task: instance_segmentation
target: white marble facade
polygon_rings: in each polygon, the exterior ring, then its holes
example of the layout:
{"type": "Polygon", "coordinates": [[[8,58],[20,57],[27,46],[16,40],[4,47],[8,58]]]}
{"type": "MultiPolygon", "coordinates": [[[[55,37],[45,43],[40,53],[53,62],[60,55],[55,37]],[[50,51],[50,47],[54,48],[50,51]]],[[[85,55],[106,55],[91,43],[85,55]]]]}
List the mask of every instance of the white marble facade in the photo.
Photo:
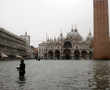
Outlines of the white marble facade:
{"type": "Polygon", "coordinates": [[[91,34],[90,31],[86,39],[87,40],[83,40],[83,38],[80,34],[77,29],[73,29],[73,27],[69,33],[67,33],[67,34],[64,38],[63,33],[60,33],[59,37],[58,38],[50,39],[46,40],[48,41],[43,41],[43,42],[39,44],[38,51],[38,56],[43,59],[73,59],[77,54],[80,57],[84,56],[88,56],[91,52],[92,54],[93,49],[92,48],[92,40],[93,42],[92,38],[93,39],[91,34]]]}

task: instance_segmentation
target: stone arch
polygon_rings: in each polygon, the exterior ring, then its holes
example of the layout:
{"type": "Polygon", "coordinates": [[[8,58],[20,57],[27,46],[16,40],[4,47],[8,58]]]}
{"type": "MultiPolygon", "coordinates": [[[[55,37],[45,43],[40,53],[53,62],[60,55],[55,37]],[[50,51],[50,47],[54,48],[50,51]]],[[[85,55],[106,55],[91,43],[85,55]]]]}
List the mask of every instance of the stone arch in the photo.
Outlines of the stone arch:
{"type": "Polygon", "coordinates": [[[53,52],[54,51],[50,50],[48,52],[48,57],[49,59],[53,59],[53,52]]]}
{"type": "Polygon", "coordinates": [[[60,51],[59,50],[55,50],[55,57],[56,59],[60,59],[60,51]]]}
{"type": "Polygon", "coordinates": [[[63,55],[64,59],[71,59],[71,50],[70,49],[66,49],[63,51],[63,55]]]}
{"type": "Polygon", "coordinates": [[[74,56],[75,58],[79,58],[80,56],[80,50],[79,49],[75,49],[74,52],[74,56]]]}
{"type": "Polygon", "coordinates": [[[81,52],[81,56],[85,58],[86,58],[86,57],[88,54],[89,53],[85,50],[82,50],[81,52]]]}
{"type": "Polygon", "coordinates": [[[65,41],[63,47],[66,48],[72,48],[72,45],[70,41],[66,41],[66,43],[65,41]]]}

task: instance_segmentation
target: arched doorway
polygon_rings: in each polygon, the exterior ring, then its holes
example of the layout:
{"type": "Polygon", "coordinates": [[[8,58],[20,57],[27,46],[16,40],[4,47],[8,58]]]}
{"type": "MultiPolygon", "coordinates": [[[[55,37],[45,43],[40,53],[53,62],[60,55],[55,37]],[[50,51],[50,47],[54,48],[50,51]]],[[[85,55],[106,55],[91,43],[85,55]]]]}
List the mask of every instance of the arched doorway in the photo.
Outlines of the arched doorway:
{"type": "Polygon", "coordinates": [[[53,51],[50,50],[48,53],[48,57],[49,59],[53,59],[53,51]]]}
{"type": "Polygon", "coordinates": [[[65,49],[63,53],[64,59],[71,59],[71,50],[69,49],[65,49]]]}
{"type": "Polygon", "coordinates": [[[79,59],[80,57],[80,51],[81,50],[77,49],[74,51],[74,55],[75,59],[79,59]]]}
{"type": "Polygon", "coordinates": [[[55,50],[55,57],[56,59],[60,59],[60,51],[59,50],[55,50]]]}
{"type": "Polygon", "coordinates": [[[86,50],[82,50],[81,52],[81,56],[84,58],[88,58],[87,57],[88,54],[86,50]]]}
{"type": "Polygon", "coordinates": [[[91,51],[89,51],[88,56],[89,54],[89,59],[92,59],[93,57],[93,52],[91,51]]]}
{"type": "Polygon", "coordinates": [[[72,48],[72,45],[70,41],[67,41],[65,42],[63,47],[66,48],[72,48]]]}

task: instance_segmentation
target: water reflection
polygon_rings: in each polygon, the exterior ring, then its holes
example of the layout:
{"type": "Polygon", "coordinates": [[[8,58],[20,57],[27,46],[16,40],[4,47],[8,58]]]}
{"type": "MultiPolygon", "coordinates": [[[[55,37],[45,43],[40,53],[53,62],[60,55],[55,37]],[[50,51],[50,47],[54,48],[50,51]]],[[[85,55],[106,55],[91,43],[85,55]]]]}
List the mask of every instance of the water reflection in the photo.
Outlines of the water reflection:
{"type": "Polygon", "coordinates": [[[20,90],[24,90],[24,87],[26,83],[26,79],[24,75],[23,77],[19,77],[18,81],[17,82],[20,90]]]}
{"type": "Polygon", "coordinates": [[[69,60],[63,61],[41,60],[41,61],[36,63],[36,61],[34,60],[27,60],[26,63],[26,76],[24,77],[20,77],[19,79],[19,75],[15,67],[18,65],[16,64],[20,61],[10,61],[0,62],[0,90],[108,90],[106,89],[110,90],[110,61],[104,61],[86,60],[69,60]]]}
{"type": "Polygon", "coordinates": [[[19,81],[25,81],[25,76],[19,76],[19,81]]]}
{"type": "Polygon", "coordinates": [[[108,89],[109,90],[110,88],[110,81],[109,83],[110,79],[109,77],[110,75],[110,66],[108,62],[106,61],[94,61],[93,70],[93,77],[90,81],[89,79],[89,87],[93,88],[91,89],[94,90],[107,90],[108,89]]]}

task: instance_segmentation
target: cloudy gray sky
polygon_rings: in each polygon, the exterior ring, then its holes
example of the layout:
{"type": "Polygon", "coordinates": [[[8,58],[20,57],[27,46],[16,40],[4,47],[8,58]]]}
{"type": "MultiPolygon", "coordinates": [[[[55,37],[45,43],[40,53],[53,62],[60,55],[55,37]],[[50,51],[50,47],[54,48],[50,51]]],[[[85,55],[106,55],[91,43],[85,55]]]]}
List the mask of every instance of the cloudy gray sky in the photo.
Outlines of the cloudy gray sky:
{"type": "Polygon", "coordinates": [[[12,32],[19,35],[22,34],[24,34],[24,32],[29,32],[27,33],[31,35],[31,44],[35,46],[37,46],[39,42],[45,40],[46,38],[46,33],[51,37],[58,36],[59,33],[62,32],[65,34],[70,31],[71,27],[71,24],[76,25],[79,30],[79,31],[83,37],[86,37],[89,31],[89,27],[93,32],[93,5],[92,0],[0,0],[0,27],[3,27],[12,32]]]}

